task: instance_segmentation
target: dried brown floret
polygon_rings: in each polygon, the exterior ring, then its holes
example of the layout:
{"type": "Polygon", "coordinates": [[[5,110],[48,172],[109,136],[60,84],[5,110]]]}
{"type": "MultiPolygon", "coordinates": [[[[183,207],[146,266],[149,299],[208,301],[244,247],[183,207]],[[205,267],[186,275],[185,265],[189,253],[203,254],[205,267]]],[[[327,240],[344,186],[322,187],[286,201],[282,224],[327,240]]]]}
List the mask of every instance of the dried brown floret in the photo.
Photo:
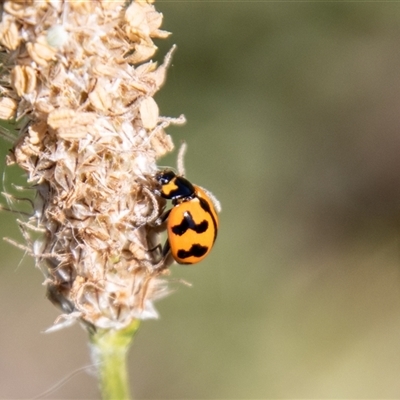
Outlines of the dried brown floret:
{"type": "Polygon", "coordinates": [[[17,108],[17,102],[11,98],[3,97],[1,98],[0,99],[0,119],[4,120],[8,120],[14,118],[17,108]]]}
{"type": "Polygon", "coordinates": [[[11,76],[11,82],[18,96],[22,96],[30,93],[34,91],[36,87],[37,82],[35,70],[29,66],[25,65],[17,65],[12,69],[11,76]]]}

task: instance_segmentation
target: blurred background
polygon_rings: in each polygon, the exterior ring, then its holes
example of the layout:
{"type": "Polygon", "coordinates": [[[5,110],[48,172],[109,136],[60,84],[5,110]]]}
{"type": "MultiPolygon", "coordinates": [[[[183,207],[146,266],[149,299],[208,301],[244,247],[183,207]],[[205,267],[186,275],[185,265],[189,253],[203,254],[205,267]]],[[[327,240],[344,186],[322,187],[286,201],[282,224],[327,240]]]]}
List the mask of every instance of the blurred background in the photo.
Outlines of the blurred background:
{"type": "MultiPolygon", "coordinates": [[[[178,46],[165,88],[156,96],[163,116],[187,115],[187,126],[168,129],[178,146],[181,140],[187,140],[186,170],[188,179],[211,190],[222,202],[221,225],[216,246],[204,262],[195,266],[173,266],[173,276],[194,283],[192,288],[177,284],[175,293],[157,304],[161,319],[143,323],[130,353],[130,373],[133,392],[137,399],[368,398],[400,398],[400,4],[391,2],[181,2],[159,1],[155,6],[165,14],[163,28],[174,33],[165,43],[159,43],[159,61],[175,42],[178,46]]],[[[85,333],[78,325],[49,335],[41,332],[51,326],[59,311],[46,300],[41,273],[35,269],[33,261],[22,252],[0,241],[0,398],[33,398],[90,362],[85,333]]],[[[79,370],[48,398],[74,399],[99,397],[94,377],[79,370]]],[[[19,238],[14,216],[3,212],[0,236],[19,238]]],[[[21,171],[8,169],[5,180],[23,182],[21,171]]],[[[160,161],[162,165],[176,166],[176,152],[160,161]]],[[[2,155],[7,154],[8,144],[1,144],[2,155]]]]}

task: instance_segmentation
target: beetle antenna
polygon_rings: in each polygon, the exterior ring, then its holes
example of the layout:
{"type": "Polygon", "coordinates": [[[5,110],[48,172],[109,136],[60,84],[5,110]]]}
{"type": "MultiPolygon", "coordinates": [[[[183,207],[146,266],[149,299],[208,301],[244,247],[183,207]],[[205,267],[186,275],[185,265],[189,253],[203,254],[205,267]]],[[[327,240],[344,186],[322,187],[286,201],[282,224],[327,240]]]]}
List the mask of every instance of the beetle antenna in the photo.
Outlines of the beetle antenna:
{"type": "Polygon", "coordinates": [[[187,149],[187,145],[185,141],[182,141],[182,143],[179,150],[177,161],[177,167],[178,173],[180,176],[184,176],[185,174],[184,161],[184,157],[187,149]]]}

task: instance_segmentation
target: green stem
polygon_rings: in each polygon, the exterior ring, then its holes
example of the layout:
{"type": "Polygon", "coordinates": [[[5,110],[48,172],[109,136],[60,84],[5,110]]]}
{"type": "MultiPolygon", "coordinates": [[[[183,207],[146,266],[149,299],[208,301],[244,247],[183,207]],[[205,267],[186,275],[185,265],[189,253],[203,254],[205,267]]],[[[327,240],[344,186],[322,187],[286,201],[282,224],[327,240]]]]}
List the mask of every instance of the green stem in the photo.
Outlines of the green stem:
{"type": "Polygon", "coordinates": [[[98,376],[103,400],[126,400],[131,398],[130,394],[127,369],[127,353],[133,338],[139,326],[139,321],[135,320],[129,327],[121,330],[98,330],[90,336],[92,357],[98,368],[98,376]]]}

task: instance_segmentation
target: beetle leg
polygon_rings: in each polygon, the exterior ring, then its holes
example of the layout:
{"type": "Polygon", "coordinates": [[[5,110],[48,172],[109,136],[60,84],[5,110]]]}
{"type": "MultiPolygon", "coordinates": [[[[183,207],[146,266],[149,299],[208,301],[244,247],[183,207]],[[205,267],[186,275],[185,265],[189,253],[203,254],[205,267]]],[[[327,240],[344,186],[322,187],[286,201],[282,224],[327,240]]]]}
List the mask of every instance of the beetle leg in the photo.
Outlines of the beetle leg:
{"type": "MultiPolygon", "coordinates": [[[[162,250],[162,255],[160,260],[157,264],[153,265],[152,266],[153,271],[157,271],[160,272],[167,269],[174,261],[170,248],[169,241],[167,240],[162,250]]],[[[151,250],[159,249],[161,252],[161,245],[159,245],[153,249],[151,250]]]]}
{"type": "Polygon", "coordinates": [[[171,209],[162,213],[162,215],[155,221],[155,225],[158,226],[162,226],[164,227],[166,221],[172,209],[171,209]]]}
{"type": "Polygon", "coordinates": [[[171,251],[170,244],[169,245],[169,240],[167,239],[164,245],[162,252],[163,258],[166,258],[171,251]]]}
{"type": "Polygon", "coordinates": [[[144,265],[151,270],[160,272],[167,269],[174,261],[170,248],[168,240],[167,240],[163,247],[161,244],[160,244],[148,250],[150,252],[156,251],[158,252],[157,259],[159,256],[159,261],[155,264],[150,263],[150,261],[143,261],[144,265]]]}

